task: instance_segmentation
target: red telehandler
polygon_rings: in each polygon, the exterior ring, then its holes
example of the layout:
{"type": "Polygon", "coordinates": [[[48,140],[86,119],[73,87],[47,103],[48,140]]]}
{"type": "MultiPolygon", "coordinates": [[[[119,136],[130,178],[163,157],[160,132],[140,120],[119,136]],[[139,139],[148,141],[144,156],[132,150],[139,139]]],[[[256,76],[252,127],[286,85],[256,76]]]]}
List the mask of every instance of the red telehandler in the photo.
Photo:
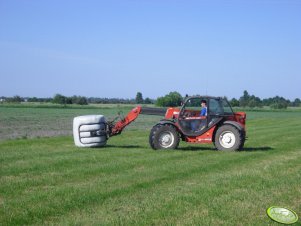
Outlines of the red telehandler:
{"type": "Polygon", "coordinates": [[[177,149],[180,140],[191,143],[213,143],[218,150],[240,150],[243,148],[246,138],[246,113],[242,112],[238,112],[234,113],[229,103],[225,98],[206,96],[193,96],[186,99],[180,108],[169,108],[166,110],[155,108],[144,108],[137,106],[128,113],[127,116],[116,122],[112,121],[107,123],[107,136],[109,137],[120,134],[125,127],[137,118],[140,114],[161,115],[165,115],[165,117],[152,127],[149,137],[149,142],[151,147],[156,150],[161,149],[177,149]],[[201,102],[204,99],[207,103],[207,116],[200,116],[201,102]]]}

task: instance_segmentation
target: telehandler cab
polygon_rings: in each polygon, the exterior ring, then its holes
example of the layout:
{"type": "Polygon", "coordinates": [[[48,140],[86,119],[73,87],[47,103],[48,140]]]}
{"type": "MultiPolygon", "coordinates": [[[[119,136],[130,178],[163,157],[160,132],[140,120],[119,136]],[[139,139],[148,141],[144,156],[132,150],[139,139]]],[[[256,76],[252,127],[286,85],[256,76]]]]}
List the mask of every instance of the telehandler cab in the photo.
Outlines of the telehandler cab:
{"type": "Polygon", "coordinates": [[[246,130],[245,126],[246,120],[246,113],[242,112],[238,112],[234,113],[226,98],[205,96],[193,96],[186,99],[180,108],[168,108],[164,118],[152,128],[149,138],[149,143],[153,149],[175,149],[178,147],[180,139],[190,143],[213,143],[218,150],[240,150],[243,148],[246,137],[246,130]],[[207,116],[200,116],[201,106],[202,99],[207,102],[207,116]],[[193,125],[197,125],[197,130],[193,125]]]}

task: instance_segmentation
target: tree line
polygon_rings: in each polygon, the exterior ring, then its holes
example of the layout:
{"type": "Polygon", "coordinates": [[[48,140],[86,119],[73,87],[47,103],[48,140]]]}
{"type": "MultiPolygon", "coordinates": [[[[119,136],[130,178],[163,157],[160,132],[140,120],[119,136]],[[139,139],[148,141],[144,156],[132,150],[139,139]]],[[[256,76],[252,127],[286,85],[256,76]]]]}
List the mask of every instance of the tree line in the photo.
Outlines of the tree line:
{"type": "Polygon", "coordinates": [[[241,107],[246,108],[244,107],[253,108],[261,108],[265,106],[269,106],[273,109],[285,109],[288,107],[300,107],[301,105],[301,101],[299,98],[295,98],[294,102],[289,100],[290,99],[285,99],[284,97],[276,96],[271,98],[259,99],[261,98],[254,96],[256,95],[250,95],[247,90],[245,90],[242,96],[238,99],[232,98],[230,101],[231,106],[234,107],[241,107]]]}
{"type": "MultiPolygon", "coordinates": [[[[117,98],[106,98],[92,97],[76,96],[76,95],[69,97],[59,94],[55,94],[53,98],[22,97],[18,96],[10,97],[0,97],[0,102],[20,103],[21,102],[40,102],[60,104],[64,105],[71,104],[85,105],[92,104],[154,104],[160,107],[167,107],[180,106],[185,98],[178,92],[174,91],[164,96],[156,98],[156,100],[148,98],[148,97],[144,99],[141,92],[137,92],[136,97],[131,99],[117,98]]],[[[246,89],[240,99],[233,98],[229,101],[232,107],[253,108],[261,108],[265,106],[268,106],[274,109],[284,109],[288,107],[301,107],[301,101],[298,97],[293,101],[288,100],[283,97],[277,96],[271,98],[261,99],[254,95],[250,95],[246,89]]]]}
{"type": "Polygon", "coordinates": [[[74,95],[70,97],[62,95],[63,94],[55,94],[53,98],[49,98],[27,97],[22,97],[18,95],[11,97],[0,96],[0,103],[5,103],[3,102],[12,103],[30,102],[51,103],[64,105],[73,104],[83,105],[94,104],[154,104],[155,100],[148,98],[144,99],[141,92],[137,92],[136,98],[129,99],[123,98],[110,98],[90,97],[78,96],[74,95]]]}
{"type": "MultiPolygon", "coordinates": [[[[301,107],[301,101],[298,97],[293,101],[288,100],[290,99],[285,99],[284,97],[276,96],[271,98],[261,99],[260,98],[255,96],[256,95],[250,95],[247,90],[245,90],[240,98],[236,99],[237,98],[233,98],[229,101],[232,107],[253,108],[261,108],[265,106],[269,106],[273,109],[285,109],[288,107],[301,107]]],[[[156,102],[156,105],[161,106],[179,106],[181,102],[186,98],[181,96],[179,93],[175,92],[170,92],[170,93],[166,95],[163,97],[159,97],[156,102]]]]}

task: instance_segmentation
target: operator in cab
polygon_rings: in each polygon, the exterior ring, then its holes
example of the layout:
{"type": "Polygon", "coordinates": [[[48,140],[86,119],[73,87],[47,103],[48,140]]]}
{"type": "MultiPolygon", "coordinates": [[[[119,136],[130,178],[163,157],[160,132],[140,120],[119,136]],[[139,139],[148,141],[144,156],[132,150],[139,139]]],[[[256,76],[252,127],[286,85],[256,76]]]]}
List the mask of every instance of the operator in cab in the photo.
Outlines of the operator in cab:
{"type": "Polygon", "coordinates": [[[200,116],[207,116],[207,101],[206,100],[202,100],[201,103],[202,108],[200,114],[200,116]]]}
{"type": "Polygon", "coordinates": [[[196,120],[192,120],[191,125],[191,130],[194,132],[198,132],[204,129],[205,128],[207,112],[207,102],[206,100],[202,100],[201,103],[201,107],[202,107],[200,112],[199,117],[201,117],[200,119],[196,120]]]}

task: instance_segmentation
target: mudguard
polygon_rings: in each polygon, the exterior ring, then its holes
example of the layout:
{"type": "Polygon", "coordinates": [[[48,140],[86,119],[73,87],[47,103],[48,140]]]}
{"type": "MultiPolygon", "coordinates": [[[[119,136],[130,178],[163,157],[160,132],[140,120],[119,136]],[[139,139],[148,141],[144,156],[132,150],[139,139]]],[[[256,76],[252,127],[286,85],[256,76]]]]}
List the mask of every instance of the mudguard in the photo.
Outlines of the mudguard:
{"type": "Polygon", "coordinates": [[[177,125],[176,125],[174,120],[163,119],[159,121],[156,125],[161,124],[159,125],[169,124],[175,126],[177,129],[177,125]]]}
{"type": "Polygon", "coordinates": [[[245,133],[245,130],[243,126],[237,122],[233,121],[224,121],[223,124],[228,124],[229,126],[229,124],[235,127],[240,131],[244,131],[245,133]]]}

